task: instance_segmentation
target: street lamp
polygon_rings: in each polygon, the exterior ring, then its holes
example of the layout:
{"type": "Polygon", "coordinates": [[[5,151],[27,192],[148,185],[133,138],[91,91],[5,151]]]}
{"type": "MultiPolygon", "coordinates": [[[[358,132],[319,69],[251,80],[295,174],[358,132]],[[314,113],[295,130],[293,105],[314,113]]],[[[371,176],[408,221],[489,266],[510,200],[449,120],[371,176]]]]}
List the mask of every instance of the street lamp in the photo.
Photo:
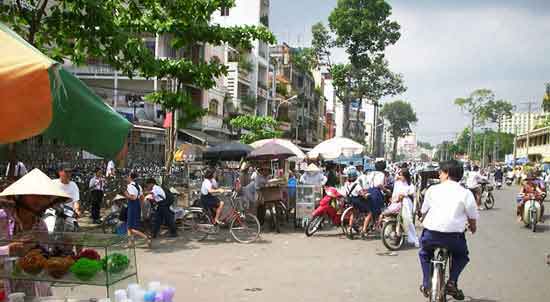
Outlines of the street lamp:
{"type": "Polygon", "coordinates": [[[298,98],[298,95],[295,95],[291,97],[278,103],[276,107],[274,108],[273,109],[273,118],[276,119],[277,119],[280,107],[282,104],[286,104],[289,103],[294,100],[298,98]]]}

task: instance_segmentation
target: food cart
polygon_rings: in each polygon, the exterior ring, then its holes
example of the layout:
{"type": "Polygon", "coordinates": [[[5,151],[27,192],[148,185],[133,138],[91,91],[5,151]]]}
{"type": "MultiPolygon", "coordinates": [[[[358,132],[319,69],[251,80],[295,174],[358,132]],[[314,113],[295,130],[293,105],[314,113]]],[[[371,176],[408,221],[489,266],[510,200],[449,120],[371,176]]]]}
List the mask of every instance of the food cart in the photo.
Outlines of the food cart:
{"type": "Polygon", "coordinates": [[[322,197],[322,193],[323,187],[314,185],[298,184],[296,187],[296,201],[294,215],[295,227],[300,227],[304,228],[308,223],[311,216],[313,212],[318,205],[319,202],[322,197]]]}

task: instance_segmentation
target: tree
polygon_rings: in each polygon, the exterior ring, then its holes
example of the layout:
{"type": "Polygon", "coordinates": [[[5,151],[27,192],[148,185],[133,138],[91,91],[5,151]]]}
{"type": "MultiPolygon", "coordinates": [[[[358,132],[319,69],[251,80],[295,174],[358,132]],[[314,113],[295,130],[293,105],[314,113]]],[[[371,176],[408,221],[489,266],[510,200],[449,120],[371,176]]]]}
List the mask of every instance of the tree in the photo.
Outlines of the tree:
{"type": "MultiPolygon", "coordinates": [[[[497,124],[497,133],[501,132],[502,123],[504,118],[511,116],[514,109],[514,107],[511,102],[503,100],[498,100],[494,101],[489,101],[485,106],[484,110],[484,114],[490,122],[497,124]]],[[[497,161],[500,157],[498,156],[499,142],[498,140],[500,136],[497,136],[497,140],[493,150],[493,159],[497,161]]]]}
{"type": "Polygon", "coordinates": [[[258,140],[264,139],[281,137],[283,132],[276,130],[278,125],[277,121],[271,117],[259,116],[243,115],[235,118],[230,121],[231,126],[235,129],[243,130],[242,129],[249,131],[246,133],[241,133],[240,137],[240,141],[245,144],[249,144],[258,140]]]}
{"type": "Polygon", "coordinates": [[[426,142],[418,141],[417,144],[420,147],[428,150],[432,150],[435,148],[428,142],[426,142]]]}
{"type": "Polygon", "coordinates": [[[386,103],[383,107],[381,111],[381,115],[389,122],[389,131],[393,138],[392,159],[395,160],[397,153],[397,145],[399,138],[403,137],[411,133],[411,124],[417,122],[417,117],[412,107],[409,103],[399,100],[390,103],[386,103]]]}
{"type": "MultiPolygon", "coordinates": [[[[174,0],[170,1],[156,0],[127,1],[109,0],[100,1],[92,0],[60,0],[54,1],[35,1],[10,1],[0,6],[0,18],[36,47],[55,59],[59,60],[68,59],[78,64],[90,58],[99,60],[110,65],[131,77],[137,75],[149,78],[154,77],[174,81],[171,89],[163,89],[146,97],[148,101],[159,104],[168,112],[178,112],[180,126],[193,121],[204,114],[201,107],[196,105],[191,99],[190,88],[209,89],[215,85],[215,79],[227,74],[227,67],[217,60],[207,62],[191,56],[192,51],[203,45],[208,44],[216,46],[229,44],[239,49],[250,49],[252,41],[257,40],[273,43],[274,37],[265,26],[241,26],[225,27],[211,22],[212,15],[223,8],[234,7],[234,0],[174,0]],[[172,48],[185,55],[174,58],[155,58],[154,54],[146,47],[145,40],[146,35],[168,37],[172,48]]],[[[172,113],[172,127],[168,136],[170,140],[167,149],[166,165],[170,167],[175,145],[176,121],[172,113]]]]}
{"type": "Polygon", "coordinates": [[[376,105],[383,96],[400,94],[405,90],[401,76],[393,73],[389,70],[387,62],[384,58],[384,50],[388,46],[396,43],[400,36],[399,31],[400,27],[398,23],[389,19],[391,15],[391,6],[384,1],[378,0],[339,0],[336,7],[329,17],[330,32],[322,23],[315,24],[312,28],[312,47],[317,66],[323,66],[327,68],[332,77],[336,96],[343,105],[344,119],[344,130],[349,128],[350,105],[352,101],[359,100],[360,106],[365,99],[376,105]],[[330,60],[331,50],[334,46],[344,48],[348,54],[349,64],[335,64],[330,60]]]}
{"type": "MultiPolygon", "coordinates": [[[[494,94],[491,90],[487,89],[478,89],[471,93],[469,97],[465,98],[459,98],[455,99],[454,103],[460,107],[461,109],[469,114],[471,119],[471,132],[474,133],[476,128],[474,127],[482,125],[487,121],[488,117],[486,107],[489,102],[493,102],[495,98],[494,94]]],[[[468,154],[471,158],[472,154],[473,142],[473,137],[470,137],[470,141],[468,149],[468,154]]]]}

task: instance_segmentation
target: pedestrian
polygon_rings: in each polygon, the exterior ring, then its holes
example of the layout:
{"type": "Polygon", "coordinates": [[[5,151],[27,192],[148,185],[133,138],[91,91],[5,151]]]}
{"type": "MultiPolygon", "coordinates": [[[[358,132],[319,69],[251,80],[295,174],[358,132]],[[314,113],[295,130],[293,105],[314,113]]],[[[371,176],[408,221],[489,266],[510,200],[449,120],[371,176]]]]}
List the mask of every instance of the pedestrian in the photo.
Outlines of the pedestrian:
{"type": "Polygon", "coordinates": [[[339,182],[338,176],[337,175],[335,171],[335,165],[330,163],[330,164],[327,165],[327,171],[326,176],[327,180],[326,185],[330,187],[334,187],[338,186],[339,182]]]}
{"type": "Polygon", "coordinates": [[[320,186],[324,186],[327,182],[327,178],[316,165],[313,163],[306,167],[305,172],[300,178],[300,183],[308,185],[320,186]]]}
{"type": "Polygon", "coordinates": [[[106,173],[106,177],[114,177],[116,172],[115,162],[112,160],[110,160],[107,165],[106,173]]]}
{"type": "Polygon", "coordinates": [[[64,205],[70,207],[74,211],[77,216],[81,216],[80,203],[80,191],[76,183],[71,180],[72,173],[72,169],[69,163],[62,163],[58,168],[58,174],[59,178],[53,181],[60,186],[63,191],[72,198],[64,205]]]}
{"type": "Polygon", "coordinates": [[[130,238],[130,245],[133,246],[135,245],[135,241],[134,236],[140,237],[146,240],[149,247],[151,249],[152,242],[150,238],[138,229],[141,227],[141,210],[143,203],[143,189],[135,182],[138,177],[137,172],[131,172],[127,178],[127,188],[125,194],[124,194],[128,201],[127,217],[127,221],[128,235],[130,238]]]}
{"type": "Polygon", "coordinates": [[[177,231],[173,213],[170,208],[174,201],[173,195],[169,191],[167,192],[160,186],[159,186],[154,178],[150,178],[146,180],[146,185],[145,190],[150,193],[146,198],[151,204],[153,224],[152,231],[152,238],[154,239],[158,237],[161,225],[164,225],[168,227],[170,232],[170,237],[177,237],[177,231]]]}
{"type": "Polygon", "coordinates": [[[94,177],[90,180],[89,185],[90,192],[91,196],[91,216],[94,224],[100,224],[100,212],[101,206],[103,202],[105,183],[105,179],[102,174],[102,170],[100,168],[96,168],[94,177]]]}
{"type": "Polygon", "coordinates": [[[16,180],[27,174],[27,170],[25,166],[21,161],[17,160],[16,156],[12,154],[12,160],[9,161],[7,165],[6,170],[5,176],[11,178],[11,180],[16,180]],[[11,163],[14,163],[13,167],[14,167],[13,171],[9,171],[12,167],[11,163]],[[12,173],[10,176],[10,172],[12,173]]]}
{"type": "MultiPolygon", "coordinates": [[[[45,174],[38,169],[34,169],[0,193],[0,205],[3,209],[0,212],[0,221],[2,225],[0,229],[0,236],[9,242],[15,234],[19,233],[35,231],[47,233],[47,228],[42,218],[43,213],[46,209],[69,200],[69,196],[45,174]]],[[[50,283],[34,281],[20,280],[3,280],[3,286],[6,296],[11,293],[18,292],[23,292],[29,298],[51,296],[52,294],[50,283]]],[[[30,246],[22,242],[15,242],[0,246],[0,257],[11,257],[23,255],[27,253],[30,246]]]]}

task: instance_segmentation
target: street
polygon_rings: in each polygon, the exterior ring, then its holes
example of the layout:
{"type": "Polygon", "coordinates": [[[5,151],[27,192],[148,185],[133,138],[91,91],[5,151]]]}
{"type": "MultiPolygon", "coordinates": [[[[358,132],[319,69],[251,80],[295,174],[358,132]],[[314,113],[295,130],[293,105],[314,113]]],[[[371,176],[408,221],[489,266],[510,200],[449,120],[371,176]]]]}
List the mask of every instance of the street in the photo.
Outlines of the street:
{"type": "MultiPolygon", "coordinates": [[[[350,241],[333,229],[307,238],[302,232],[264,233],[259,243],[248,245],[237,244],[223,238],[213,238],[203,242],[170,241],[158,243],[154,250],[138,249],[139,274],[146,276],[143,281],[159,280],[176,286],[178,301],[375,301],[424,301],[418,290],[421,276],[417,255],[418,250],[413,248],[400,251],[393,255],[389,254],[379,239],[350,241]]],[[[468,234],[471,261],[462,276],[460,284],[467,297],[465,301],[548,301],[550,290],[547,281],[550,277],[550,267],[546,265],[545,255],[550,252],[550,224],[540,225],[536,234],[514,221],[514,197],[517,187],[506,187],[496,193],[496,204],[494,209],[482,212],[478,232],[474,235],[468,234]]]]}

